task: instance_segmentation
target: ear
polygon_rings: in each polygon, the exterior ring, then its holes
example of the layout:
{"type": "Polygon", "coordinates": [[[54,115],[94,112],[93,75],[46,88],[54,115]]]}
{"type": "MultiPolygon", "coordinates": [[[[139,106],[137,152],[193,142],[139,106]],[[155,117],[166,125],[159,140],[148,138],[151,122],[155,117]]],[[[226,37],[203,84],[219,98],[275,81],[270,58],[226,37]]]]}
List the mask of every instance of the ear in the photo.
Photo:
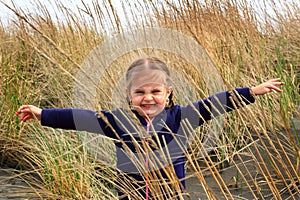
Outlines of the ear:
{"type": "Polygon", "coordinates": [[[128,88],[125,89],[126,93],[126,99],[128,104],[130,104],[131,98],[128,88]]]}
{"type": "Polygon", "coordinates": [[[126,90],[127,98],[131,99],[130,91],[127,87],[126,90]]]}
{"type": "Polygon", "coordinates": [[[169,97],[169,96],[173,90],[174,89],[170,86],[171,87],[167,88],[167,97],[169,97]]]}

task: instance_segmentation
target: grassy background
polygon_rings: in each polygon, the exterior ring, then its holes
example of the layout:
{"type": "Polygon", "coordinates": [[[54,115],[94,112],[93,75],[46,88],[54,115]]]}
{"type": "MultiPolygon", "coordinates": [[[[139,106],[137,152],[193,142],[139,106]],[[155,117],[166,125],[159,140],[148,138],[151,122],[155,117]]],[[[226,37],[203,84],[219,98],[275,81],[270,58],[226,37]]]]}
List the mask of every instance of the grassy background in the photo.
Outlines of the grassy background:
{"type": "MultiPolygon", "coordinates": [[[[127,0],[123,2],[133,15],[130,28],[139,27],[163,27],[178,31],[192,38],[203,46],[217,67],[229,88],[255,85],[274,77],[279,77],[286,83],[283,94],[270,94],[257,98],[257,103],[233,113],[226,114],[226,121],[215,152],[218,159],[214,161],[201,153],[200,148],[201,137],[196,138],[190,152],[187,167],[202,184],[208,198],[215,198],[205,180],[204,171],[209,171],[209,175],[220,173],[218,166],[226,161],[237,168],[240,179],[248,188],[253,196],[259,197],[266,195],[258,189],[266,187],[267,194],[278,198],[283,191],[291,194],[291,199],[299,197],[299,151],[300,140],[299,135],[293,128],[291,119],[299,116],[300,31],[299,14],[299,3],[294,2],[282,3],[282,12],[278,12],[279,8],[271,1],[266,1],[271,7],[261,7],[266,12],[263,16],[255,14],[255,9],[245,1],[229,1],[199,3],[194,1],[180,0],[175,3],[168,1],[157,2],[151,1],[140,2],[127,0]],[[250,155],[252,164],[257,166],[258,173],[262,175],[262,180],[244,178],[234,157],[243,153],[250,155]],[[205,163],[204,167],[198,167],[200,160],[205,163]],[[256,139],[268,142],[258,144],[256,139]],[[275,14],[269,16],[267,12],[275,14]]],[[[115,187],[130,192],[130,180],[126,183],[115,183],[114,157],[109,165],[104,165],[89,154],[83,142],[82,135],[75,132],[49,129],[40,126],[38,122],[21,123],[14,113],[21,104],[31,104],[43,107],[72,107],[72,88],[74,84],[74,78],[84,58],[109,35],[128,29],[119,18],[116,8],[108,1],[102,4],[98,3],[81,7],[80,14],[76,14],[65,7],[63,2],[56,2],[65,21],[51,17],[47,9],[42,2],[36,1],[36,7],[40,10],[40,14],[29,14],[17,7],[11,8],[16,15],[8,23],[0,27],[0,59],[1,63],[0,82],[0,140],[1,164],[16,168],[23,179],[30,183],[35,194],[40,197],[82,199],[109,199],[116,198],[116,194],[111,188],[115,187]],[[109,16],[109,21],[103,16],[106,12],[109,16]]],[[[171,67],[182,71],[193,72],[193,66],[178,56],[163,51],[143,49],[123,56],[111,64],[108,80],[101,80],[96,109],[110,109],[113,103],[107,94],[111,91],[111,82],[115,81],[120,70],[127,68],[123,65],[139,55],[155,55],[164,59],[171,67]]],[[[197,74],[192,78],[197,81],[191,87],[197,98],[202,98],[210,94],[202,78],[203,74],[197,74]]],[[[232,197],[228,184],[214,178],[219,184],[218,189],[228,197],[232,197]]],[[[99,154],[107,155],[107,151],[112,145],[108,142],[107,147],[99,150],[99,154]]],[[[204,125],[199,132],[204,133],[209,126],[204,125]]],[[[177,94],[177,103],[182,101],[177,94]]],[[[243,158],[238,157],[243,164],[243,158]]]]}

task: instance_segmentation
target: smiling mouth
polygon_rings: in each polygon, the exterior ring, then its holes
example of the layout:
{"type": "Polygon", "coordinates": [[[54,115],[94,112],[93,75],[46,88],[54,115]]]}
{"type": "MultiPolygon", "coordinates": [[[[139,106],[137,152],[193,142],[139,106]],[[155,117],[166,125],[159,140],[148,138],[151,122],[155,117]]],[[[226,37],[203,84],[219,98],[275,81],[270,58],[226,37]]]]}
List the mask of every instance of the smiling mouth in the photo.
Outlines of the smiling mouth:
{"type": "Polygon", "coordinates": [[[150,108],[156,104],[144,104],[140,106],[143,108],[147,108],[145,109],[150,108]]]}

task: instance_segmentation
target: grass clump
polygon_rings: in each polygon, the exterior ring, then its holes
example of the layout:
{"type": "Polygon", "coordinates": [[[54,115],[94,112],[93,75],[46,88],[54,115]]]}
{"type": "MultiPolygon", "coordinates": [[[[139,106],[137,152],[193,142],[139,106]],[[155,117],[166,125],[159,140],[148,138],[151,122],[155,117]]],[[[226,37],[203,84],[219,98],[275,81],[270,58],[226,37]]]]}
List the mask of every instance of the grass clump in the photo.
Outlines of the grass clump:
{"type": "MultiPolygon", "coordinates": [[[[0,0],[1,6],[8,6],[16,16],[0,27],[0,59],[1,63],[0,82],[0,136],[1,163],[17,168],[18,176],[29,183],[29,188],[37,197],[55,199],[117,199],[116,188],[139,198],[138,192],[132,190],[134,183],[127,177],[120,182],[116,181],[119,173],[114,168],[114,154],[113,141],[95,135],[103,144],[95,156],[87,149],[86,144],[91,144],[96,138],[85,140],[85,133],[47,129],[34,122],[23,124],[15,116],[15,112],[20,105],[29,103],[42,107],[73,107],[73,87],[76,81],[76,75],[88,53],[112,35],[139,27],[154,27],[167,28],[181,33],[193,39],[204,48],[215,64],[227,88],[256,85],[272,77],[279,77],[286,83],[283,93],[279,95],[273,93],[263,97],[257,97],[255,104],[225,115],[225,124],[217,122],[216,127],[222,131],[211,154],[202,151],[202,143],[206,133],[211,130],[210,122],[199,129],[187,154],[188,161],[187,166],[188,172],[187,181],[192,180],[195,186],[199,182],[199,189],[183,191],[191,198],[218,199],[223,197],[232,199],[245,197],[254,198],[286,198],[297,199],[299,195],[299,152],[300,136],[292,122],[292,118],[299,118],[299,64],[300,60],[299,49],[299,4],[292,1],[282,4],[280,13],[277,4],[270,0],[264,2],[266,6],[261,8],[265,15],[257,15],[257,9],[248,1],[193,2],[181,0],[175,2],[165,1],[158,2],[150,1],[124,1],[122,12],[116,11],[116,6],[109,1],[102,4],[95,2],[91,5],[83,3],[77,7],[78,13],[67,8],[63,2],[56,1],[58,9],[54,18],[43,2],[35,1],[34,5],[40,12],[32,15],[17,7],[10,7],[4,2],[0,0]],[[103,163],[97,159],[99,155],[109,159],[103,163]],[[127,24],[122,19],[121,13],[125,13],[127,24]]],[[[113,101],[112,88],[116,86],[128,63],[138,56],[145,55],[154,55],[167,61],[171,68],[181,72],[182,76],[179,80],[190,80],[189,87],[191,101],[210,95],[209,86],[205,81],[206,72],[199,73],[190,61],[161,49],[145,48],[129,52],[119,57],[112,63],[108,63],[105,79],[100,79],[94,109],[110,109],[119,104],[113,101]]],[[[160,188],[167,186],[166,182],[159,185],[150,185],[156,191],[159,199],[160,188]]],[[[176,102],[181,103],[188,101],[177,91],[176,102]]],[[[158,178],[153,174],[144,174],[145,177],[158,178]]],[[[174,172],[166,170],[171,177],[174,172]]],[[[123,47],[115,46],[116,51],[123,47]]],[[[175,86],[182,89],[180,84],[175,86]]]]}

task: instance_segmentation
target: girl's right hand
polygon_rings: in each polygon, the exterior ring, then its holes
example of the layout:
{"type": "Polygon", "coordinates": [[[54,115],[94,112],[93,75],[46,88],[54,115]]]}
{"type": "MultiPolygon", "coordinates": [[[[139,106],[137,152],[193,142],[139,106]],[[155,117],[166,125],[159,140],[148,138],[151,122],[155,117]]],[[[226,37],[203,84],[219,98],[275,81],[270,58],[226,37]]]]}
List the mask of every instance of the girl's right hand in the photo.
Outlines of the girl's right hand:
{"type": "Polygon", "coordinates": [[[35,119],[35,118],[39,120],[41,119],[41,117],[42,109],[39,108],[35,106],[31,105],[23,105],[17,110],[16,115],[19,116],[20,116],[21,121],[25,122],[30,119],[35,119]]]}

